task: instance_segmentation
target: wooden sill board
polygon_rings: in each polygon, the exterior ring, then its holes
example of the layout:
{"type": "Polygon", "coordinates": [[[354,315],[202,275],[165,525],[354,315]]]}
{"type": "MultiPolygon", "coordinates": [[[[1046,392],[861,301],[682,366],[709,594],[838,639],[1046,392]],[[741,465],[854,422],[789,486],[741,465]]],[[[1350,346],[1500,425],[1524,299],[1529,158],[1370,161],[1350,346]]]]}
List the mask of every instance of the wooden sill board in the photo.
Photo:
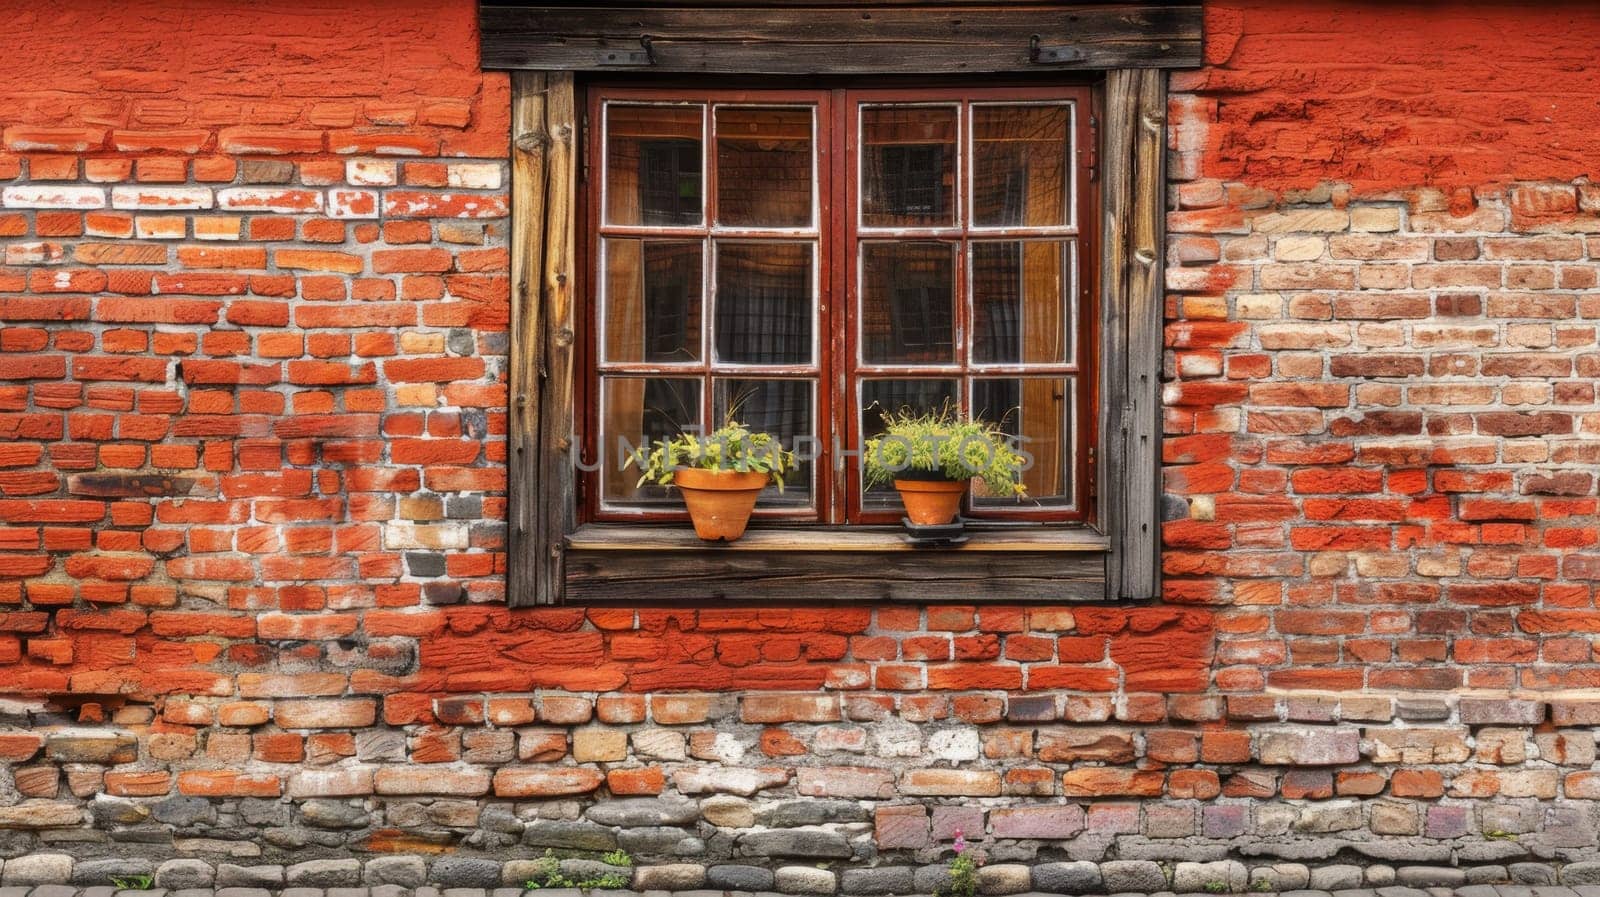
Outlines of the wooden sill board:
{"type": "Polygon", "coordinates": [[[563,561],[567,603],[738,603],[759,606],[780,602],[901,601],[922,603],[1051,602],[1105,601],[1107,551],[1105,540],[1088,530],[982,531],[961,547],[917,549],[902,541],[897,527],[842,531],[792,527],[754,529],[736,543],[702,543],[688,527],[597,525],[583,526],[568,537],[563,561]]]}
{"type": "Polygon", "coordinates": [[[864,552],[975,553],[998,552],[1106,552],[1109,540],[1087,528],[1030,528],[968,529],[968,542],[955,547],[921,548],[906,542],[899,527],[866,527],[847,530],[812,527],[764,527],[754,524],[741,539],[733,542],[704,542],[687,526],[616,524],[587,524],[565,538],[569,549],[582,551],[631,550],[645,551],[864,552]]]}

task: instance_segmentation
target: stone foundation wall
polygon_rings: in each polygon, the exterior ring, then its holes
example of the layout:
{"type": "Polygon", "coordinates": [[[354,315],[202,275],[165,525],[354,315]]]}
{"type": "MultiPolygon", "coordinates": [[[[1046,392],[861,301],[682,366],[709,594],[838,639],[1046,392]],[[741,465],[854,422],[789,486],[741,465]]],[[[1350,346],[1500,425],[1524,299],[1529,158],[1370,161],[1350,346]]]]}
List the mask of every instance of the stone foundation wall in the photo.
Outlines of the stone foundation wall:
{"type": "Polygon", "coordinates": [[[1600,700],[1514,700],[1437,696],[1012,696],[990,691],[924,696],[774,693],[605,696],[543,693],[439,698],[427,724],[373,725],[371,700],[168,701],[163,714],[204,730],[204,749],[177,757],[192,741],[178,724],[139,725],[149,708],[125,706],[118,726],[53,725],[48,713],[0,739],[20,801],[0,809],[0,851],[11,856],[59,852],[79,859],[78,883],[121,864],[200,875],[199,864],[320,870],[342,883],[408,883],[427,861],[434,882],[503,876],[508,885],[538,877],[547,851],[575,878],[618,874],[637,889],[723,889],[866,894],[932,891],[959,834],[985,863],[989,892],[1207,889],[1209,882],[1174,882],[1171,875],[1215,875],[1235,889],[1262,879],[1273,889],[1373,885],[1505,880],[1515,866],[1596,870],[1595,830],[1600,774],[1594,771],[1600,700]],[[613,870],[595,864],[619,850],[636,868],[613,870]]]}
{"type": "Polygon", "coordinates": [[[145,0],[114,13],[85,0],[18,11],[0,84],[0,885],[153,872],[164,885],[519,884],[550,851],[572,882],[866,894],[932,890],[960,832],[985,859],[984,891],[1211,890],[1588,879],[1596,870],[1595,657],[1600,407],[1600,195],[1584,176],[1598,156],[1592,10],[1572,5],[1538,17],[1513,4],[1423,14],[1359,3],[1207,3],[1207,67],[1171,75],[1164,600],[1143,606],[877,606],[572,607],[508,611],[504,601],[508,84],[477,69],[473,2],[222,5],[145,0]],[[632,872],[594,865],[614,849],[630,856],[632,872]]]}

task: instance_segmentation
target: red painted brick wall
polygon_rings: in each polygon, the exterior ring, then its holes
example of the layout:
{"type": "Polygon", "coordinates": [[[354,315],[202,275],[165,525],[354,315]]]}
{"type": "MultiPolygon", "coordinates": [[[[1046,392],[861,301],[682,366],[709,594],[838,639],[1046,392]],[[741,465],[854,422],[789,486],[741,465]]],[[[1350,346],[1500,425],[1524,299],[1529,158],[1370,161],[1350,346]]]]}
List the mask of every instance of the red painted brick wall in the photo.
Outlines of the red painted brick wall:
{"type": "MultiPolygon", "coordinates": [[[[1166,602],[1150,607],[800,607],[505,610],[503,596],[508,90],[505,76],[478,72],[473,3],[79,3],[16,11],[0,68],[0,668],[30,717],[0,744],[21,796],[81,816],[89,797],[598,797],[736,789],[913,804],[877,819],[884,858],[938,843],[950,800],[1080,801],[1110,836],[1170,829],[1172,810],[1125,813],[1128,800],[1403,798],[1421,834],[1453,839],[1465,816],[1433,799],[1514,796],[1588,798],[1586,772],[1509,770],[1481,726],[1552,726],[1585,726],[1594,709],[1550,692],[1595,685],[1596,498],[1600,195],[1584,180],[1600,150],[1592,40],[1600,15],[1576,3],[1532,15],[1512,4],[1411,12],[1376,3],[1208,3],[1207,68],[1172,76],[1166,487],[1189,511],[1165,528],[1166,602]],[[45,741],[67,720],[132,737],[85,762],[45,741]],[[1388,722],[1435,703],[1447,709],[1423,748],[1384,748],[1388,722]],[[1440,768],[1389,783],[1398,759],[1440,768]],[[908,811],[919,834],[884,835],[908,811]],[[1491,700],[1457,706],[1463,687],[1491,700]],[[1357,757],[1352,725],[1370,732],[1357,757]],[[700,767],[731,771],[707,785],[700,767]]],[[[350,838],[348,850],[423,850],[391,827],[350,838]]],[[[989,833],[1035,843],[1037,833],[991,812],[989,833]]],[[[1234,812],[1222,803],[1201,829],[1225,838],[1234,812]]]]}

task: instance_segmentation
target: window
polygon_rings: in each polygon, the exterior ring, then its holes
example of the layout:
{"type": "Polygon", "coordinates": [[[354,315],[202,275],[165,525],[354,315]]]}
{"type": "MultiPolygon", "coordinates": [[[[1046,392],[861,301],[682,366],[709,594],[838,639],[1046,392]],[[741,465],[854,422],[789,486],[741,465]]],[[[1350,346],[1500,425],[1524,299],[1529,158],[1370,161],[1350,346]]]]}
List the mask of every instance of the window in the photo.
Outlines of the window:
{"type": "Polygon", "coordinates": [[[806,459],[782,491],[769,487],[757,505],[757,519],[797,525],[872,525],[898,522],[899,500],[893,489],[863,489],[859,447],[881,429],[883,412],[945,408],[996,422],[1032,454],[1024,502],[972,493],[965,513],[974,519],[1080,525],[1091,520],[1096,417],[1094,276],[1096,188],[1089,175],[1091,97],[1087,86],[1010,89],[691,91],[592,89],[588,98],[587,348],[580,366],[585,391],[579,421],[585,462],[582,519],[609,523],[686,520],[680,500],[619,466],[629,449],[678,432],[708,431],[729,417],[777,435],[806,459]]]}
{"type": "Polygon", "coordinates": [[[512,73],[512,293],[509,356],[507,590],[512,605],[582,602],[894,600],[984,602],[1150,599],[1159,595],[1159,484],[1166,66],[1199,64],[1199,7],[1161,8],[1159,22],[1079,10],[985,10],[983,39],[926,53],[924,18],[964,18],[969,10],[940,7],[893,26],[851,10],[807,9],[803,14],[871,42],[869,57],[823,51],[764,18],[748,44],[706,39],[698,30],[724,11],[629,11],[652,34],[677,34],[626,53],[570,34],[601,35],[610,25],[600,9],[551,8],[560,36],[485,7],[485,55],[512,73]],[[1006,424],[1022,436],[1049,429],[1059,442],[1034,469],[1030,490],[1056,501],[994,507],[972,495],[972,513],[986,519],[960,547],[923,550],[903,541],[892,512],[861,493],[853,463],[813,465],[801,489],[766,499],[762,522],[736,544],[707,546],[674,519],[679,509],[617,479],[609,504],[602,504],[600,472],[586,472],[604,412],[644,440],[737,405],[750,424],[780,433],[821,428],[844,443],[872,425],[866,406],[935,403],[950,395],[970,409],[1020,409],[1006,424]],[[619,62],[680,74],[786,72],[849,74],[1019,72],[1041,59],[1104,72],[1078,84],[1025,90],[698,92],[603,90],[572,70],[615,73],[619,62]],[[1071,163],[1061,168],[1030,139],[1005,139],[1020,112],[1056,116],[1071,107],[1071,163]],[[610,168],[598,108],[605,102],[632,119],[610,168]],[[612,169],[635,183],[603,206],[594,182],[612,169]],[[1043,271],[1078,305],[1040,300],[1043,271]],[[1039,32],[1080,35],[1077,45],[1047,47],[1039,32]],[[1081,38],[1086,30],[1116,38],[1107,44],[1081,38]]]}

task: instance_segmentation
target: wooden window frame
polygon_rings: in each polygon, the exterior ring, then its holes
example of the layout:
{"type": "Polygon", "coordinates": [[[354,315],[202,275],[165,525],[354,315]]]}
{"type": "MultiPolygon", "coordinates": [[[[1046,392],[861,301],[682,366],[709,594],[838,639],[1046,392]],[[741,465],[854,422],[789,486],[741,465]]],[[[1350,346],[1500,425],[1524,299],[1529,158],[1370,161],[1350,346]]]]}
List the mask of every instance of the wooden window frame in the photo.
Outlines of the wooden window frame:
{"type": "MultiPolygon", "coordinates": [[[[814,527],[755,530],[737,543],[707,546],[688,532],[648,526],[578,526],[573,451],[581,326],[578,169],[583,165],[573,70],[602,67],[591,60],[544,63],[525,57],[512,77],[512,282],[508,472],[508,592],[512,606],[583,602],[892,600],[930,602],[1146,600],[1159,597],[1159,481],[1166,74],[1158,66],[1197,65],[1200,40],[1198,7],[1145,8],[1123,24],[1116,59],[1092,45],[1077,57],[1078,68],[1105,68],[1098,146],[1100,178],[1099,415],[1096,527],[1007,527],[978,533],[960,549],[913,549],[891,528],[860,527],[845,533],[814,527]],[[1141,44],[1136,15],[1154,16],[1183,37],[1150,36],[1141,44]]],[[[757,42],[739,53],[740,72],[791,71],[795,48],[757,42]]],[[[942,63],[923,54],[906,63],[931,74],[977,70],[947,53],[942,63]]],[[[1037,11],[1029,11],[1014,29],[1041,28],[1037,11]]],[[[907,71],[890,60],[872,71],[907,71]]],[[[1007,60],[998,70],[1019,70],[1022,64],[1007,60]]],[[[1071,46],[1050,57],[1074,59],[1071,46]]]]}
{"type": "MultiPolygon", "coordinates": [[[[813,385],[814,434],[828,442],[858,449],[862,445],[860,389],[867,380],[955,380],[963,407],[970,403],[975,379],[1070,379],[1071,504],[970,507],[966,519],[1082,526],[1092,522],[1097,425],[1097,333],[1098,184],[1092,176],[1095,97],[1092,82],[1082,78],[1071,84],[864,88],[826,85],[803,90],[654,87],[609,83],[580,86],[579,107],[585,110],[584,150],[591,169],[581,183],[578,225],[583,306],[580,315],[576,417],[584,466],[577,479],[577,524],[647,523],[688,525],[685,509],[604,505],[602,477],[618,464],[616,441],[603,431],[604,377],[656,377],[700,382],[701,409],[714,403],[714,378],[799,380],[813,385]],[[814,247],[813,359],[807,363],[750,365],[717,362],[711,340],[701,337],[702,357],[695,361],[619,362],[604,358],[601,243],[630,237],[705,243],[754,241],[805,242],[814,247]],[[984,106],[1058,104],[1072,108],[1071,216],[1062,226],[976,226],[968,213],[954,215],[952,224],[901,228],[861,226],[859,187],[864,155],[844,148],[858,146],[861,109],[901,105],[960,107],[954,198],[958,210],[972,203],[972,109],[984,106]],[[950,245],[954,257],[953,333],[970,335],[973,298],[970,265],[972,246],[993,241],[1067,241],[1075,257],[1070,292],[1062,297],[1073,319],[1071,357],[1063,362],[980,362],[966,356],[964,339],[948,363],[867,363],[862,356],[859,277],[862,245],[883,241],[923,239],[950,245]],[[712,121],[719,107],[807,107],[814,112],[813,220],[798,228],[731,227],[714,221],[718,179],[712,121]],[[605,210],[606,108],[631,105],[692,107],[701,110],[705,165],[702,188],[706,218],[698,224],[642,225],[608,222],[605,210]]],[[[757,508],[755,520],[833,527],[887,526],[899,523],[900,511],[864,506],[859,458],[835,459],[830,452],[815,465],[811,505],[757,508]]],[[[702,246],[701,328],[715,327],[712,291],[715,245],[702,246]]]]}

